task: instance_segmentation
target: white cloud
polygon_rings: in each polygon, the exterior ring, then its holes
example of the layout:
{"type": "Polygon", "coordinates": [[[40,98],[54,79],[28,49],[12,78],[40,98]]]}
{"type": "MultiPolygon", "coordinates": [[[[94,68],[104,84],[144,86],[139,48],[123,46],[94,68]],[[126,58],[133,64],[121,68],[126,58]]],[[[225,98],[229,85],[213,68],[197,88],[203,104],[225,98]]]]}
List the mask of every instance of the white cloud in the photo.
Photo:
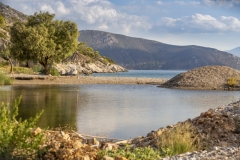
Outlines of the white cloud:
{"type": "Polygon", "coordinates": [[[63,14],[68,14],[69,13],[69,9],[66,8],[62,2],[59,1],[55,4],[57,5],[57,9],[58,13],[63,14]]]}
{"type": "Polygon", "coordinates": [[[42,6],[40,3],[40,10],[46,12],[47,12],[47,11],[51,13],[55,13],[55,12],[51,6],[49,5],[43,4],[42,6]]]}
{"type": "Polygon", "coordinates": [[[240,32],[240,20],[239,20],[236,18],[231,16],[229,17],[222,16],[221,19],[221,21],[225,23],[228,27],[229,29],[237,32],[240,32]]]}
{"type": "Polygon", "coordinates": [[[89,1],[85,0],[70,0],[69,2],[71,3],[72,9],[76,14],[76,15],[81,21],[85,22],[89,25],[94,26],[99,29],[103,30],[107,30],[109,29],[112,31],[120,31],[120,30],[126,34],[137,29],[146,29],[151,27],[149,23],[147,21],[146,17],[131,15],[124,13],[118,12],[110,2],[106,0],[93,0],[89,1]]]}
{"type": "Polygon", "coordinates": [[[158,24],[161,28],[162,29],[166,30],[169,32],[173,32],[177,33],[177,32],[181,33],[185,32],[194,33],[205,33],[222,32],[226,32],[230,31],[235,32],[240,32],[240,22],[237,18],[233,17],[227,17],[223,16],[218,19],[215,18],[209,15],[196,14],[191,16],[187,16],[175,19],[174,18],[166,17],[161,18],[158,24]]]}

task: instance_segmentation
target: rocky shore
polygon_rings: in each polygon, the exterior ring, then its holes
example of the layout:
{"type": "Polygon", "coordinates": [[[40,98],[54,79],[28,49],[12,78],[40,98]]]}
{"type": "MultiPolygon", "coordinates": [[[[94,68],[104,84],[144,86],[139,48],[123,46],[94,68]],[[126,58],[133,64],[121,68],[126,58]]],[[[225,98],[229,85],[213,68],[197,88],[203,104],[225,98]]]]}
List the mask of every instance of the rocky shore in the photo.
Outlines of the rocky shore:
{"type": "Polygon", "coordinates": [[[196,151],[191,153],[187,153],[171,157],[165,157],[164,160],[205,160],[212,159],[210,160],[227,159],[236,160],[240,159],[240,101],[238,101],[225,106],[219,107],[215,109],[210,109],[206,112],[201,113],[200,116],[193,119],[189,119],[184,122],[180,122],[175,125],[170,125],[164,128],[160,128],[156,131],[152,131],[145,137],[140,137],[134,140],[134,144],[140,147],[149,146],[156,147],[159,142],[159,139],[164,132],[170,131],[182,124],[186,123],[190,123],[194,126],[194,131],[199,137],[204,149],[203,151],[196,151]]]}
{"type": "Polygon", "coordinates": [[[228,79],[231,78],[235,78],[239,80],[240,78],[240,73],[239,71],[229,67],[225,66],[203,66],[205,67],[201,67],[190,70],[187,72],[182,73],[174,77],[165,83],[161,86],[160,87],[177,89],[198,90],[227,90],[229,89],[227,85],[228,79]]]}
{"type": "MultiPolygon", "coordinates": [[[[185,123],[189,123],[193,125],[192,131],[198,135],[203,146],[202,150],[195,151],[190,153],[190,152],[170,157],[165,157],[161,159],[166,160],[223,160],[227,159],[232,160],[236,160],[240,159],[240,101],[238,101],[225,106],[219,107],[215,109],[210,109],[206,112],[201,113],[200,116],[193,119],[189,119],[184,122],[180,122],[174,125],[170,125],[148,133],[146,137],[139,137],[128,140],[109,139],[105,137],[82,135],[71,130],[66,132],[61,130],[50,131],[46,131],[47,141],[41,146],[47,148],[47,152],[43,155],[42,159],[70,159],[93,160],[98,159],[97,152],[101,150],[114,150],[126,144],[133,147],[145,147],[149,146],[155,149],[160,142],[161,144],[161,138],[165,132],[168,133],[174,130],[185,123]]],[[[115,160],[112,157],[104,156],[103,160],[115,160]]],[[[114,157],[119,160],[127,160],[123,157],[114,157]]],[[[34,134],[42,130],[36,129],[34,134]]]]}

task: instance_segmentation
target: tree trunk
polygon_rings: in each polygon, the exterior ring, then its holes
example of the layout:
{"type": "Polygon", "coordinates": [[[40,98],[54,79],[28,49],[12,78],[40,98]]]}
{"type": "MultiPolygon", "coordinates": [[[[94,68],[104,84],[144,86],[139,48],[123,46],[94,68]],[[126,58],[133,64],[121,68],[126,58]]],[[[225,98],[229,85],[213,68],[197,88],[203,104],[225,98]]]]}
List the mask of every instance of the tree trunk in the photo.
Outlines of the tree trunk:
{"type": "Polygon", "coordinates": [[[8,60],[10,64],[10,75],[13,71],[13,65],[11,59],[9,58],[8,60]]]}
{"type": "Polygon", "coordinates": [[[51,74],[50,73],[50,69],[46,63],[44,66],[46,76],[47,75],[51,74]]]}
{"type": "Polygon", "coordinates": [[[48,57],[45,57],[44,61],[40,61],[39,63],[43,66],[45,70],[45,74],[48,75],[50,74],[50,69],[48,63],[48,57]]]}

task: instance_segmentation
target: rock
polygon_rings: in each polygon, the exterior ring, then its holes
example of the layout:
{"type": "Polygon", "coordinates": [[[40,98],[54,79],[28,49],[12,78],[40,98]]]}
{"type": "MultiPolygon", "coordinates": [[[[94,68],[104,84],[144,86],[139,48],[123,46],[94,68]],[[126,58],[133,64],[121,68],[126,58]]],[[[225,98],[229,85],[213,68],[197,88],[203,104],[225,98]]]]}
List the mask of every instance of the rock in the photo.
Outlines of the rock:
{"type": "Polygon", "coordinates": [[[66,134],[62,131],[60,132],[64,140],[70,140],[70,136],[67,134],[66,134]]]}
{"type": "Polygon", "coordinates": [[[79,149],[83,147],[83,144],[79,141],[75,141],[73,144],[73,148],[75,149],[79,149]]]}
{"type": "Polygon", "coordinates": [[[105,156],[104,155],[103,160],[114,160],[114,158],[107,156],[105,156]]]}
{"type": "Polygon", "coordinates": [[[102,148],[103,150],[107,150],[111,151],[112,150],[116,150],[118,147],[118,145],[114,143],[105,143],[102,148]]]}
{"type": "Polygon", "coordinates": [[[115,160],[127,160],[125,157],[117,156],[116,155],[115,160]]]}
{"type": "Polygon", "coordinates": [[[98,60],[92,60],[91,58],[81,54],[78,52],[74,52],[73,55],[67,58],[60,64],[54,64],[53,67],[56,68],[61,75],[77,75],[82,73],[86,75],[89,75],[93,73],[108,73],[121,72],[125,72],[128,71],[124,68],[120,66],[115,64],[107,63],[104,61],[100,59],[98,60]]]}
{"type": "Polygon", "coordinates": [[[82,156],[76,159],[75,157],[76,160],[90,160],[89,156],[82,156]]]}
{"type": "Polygon", "coordinates": [[[42,132],[42,129],[38,127],[33,131],[32,135],[33,133],[34,136],[42,132]]]}

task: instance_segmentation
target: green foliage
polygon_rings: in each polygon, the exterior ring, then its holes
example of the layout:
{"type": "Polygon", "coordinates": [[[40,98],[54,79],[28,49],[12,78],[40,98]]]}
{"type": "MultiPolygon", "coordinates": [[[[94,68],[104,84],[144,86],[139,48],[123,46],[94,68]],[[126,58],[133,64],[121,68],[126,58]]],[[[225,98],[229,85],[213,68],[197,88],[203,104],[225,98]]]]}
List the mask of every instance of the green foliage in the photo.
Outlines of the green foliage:
{"type": "Polygon", "coordinates": [[[17,22],[12,26],[10,31],[11,39],[12,44],[11,51],[12,56],[18,60],[32,60],[35,62],[39,62],[44,68],[47,74],[49,74],[51,64],[54,62],[59,62],[75,51],[78,41],[78,29],[76,24],[72,22],[68,21],[64,21],[54,20],[53,19],[55,15],[47,12],[40,12],[28,17],[28,21],[26,23],[22,22],[17,22]]]}
{"type": "Polygon", "coordinates": [[[107,56],[102,56],[107,62],[112,64],[116,64],[116,62],[110,58],[106,57],[107,56]]]}
{"type": "Polygon", "coordinates": [[[103,56],[100,55],[98,51],[94,51],[94,49],[88,46],[87,45],[86,43],[82,42],[81,42],[78,44],[77,51],[80,53],[93,59],[98,60],[105,64],[109,63],[114,64],[116,63],[111,59],[107,57],[103,56]]]}
{"type": "Polygon", "coordinates": [[[54,76],[60,76],[60,74],[56,68],[51,68],[50,70],[50,74],[54,76]]]}
{"type": "Polygon", "coordinates": [[[7,37],[5,33],[1,32],[0,33],[0,37],[6,39],[7,37]]]}
{"type": "Polygon", "coordinates": [[[192,124],[191,124],[187,122],[185,123],[183,123],[168,131],[163,132],[160,138],[160,143],[159,147],[161,151],[161,155],[164,156],[171,156],[176,155],[187,152],[191,152],[197,150],[201,149],[199,148],[201,147],[199,138],[193,133],[193,129],[194,131],[192,124]]]}
{"type": "Polygon", "coordinates": [[[3,15],[1,13],[0,16],[0,27],[2,27],[6,26],[5,19],[3,15]]]}
{"type": "Polygon", "coordinates": [[[18,122],[16,118],[18,114],[18,107],[21,101],[21,95],[20,97],[16,99],[13,105],[5,105],[3,102],[0,107],[0,159],[19,159],[34,158],[34,157],[39,149],[39,145],[43,142],[44,138],[44,134],[43,133],[39,133],[35,135],[33,135],[33,128],[36,128],[36,124],[41,115],[42,115],[43,111],[39,113],[33,118],[28,119],[23,121],[19,118],[18,122]]]}
{"type": "Polygon", "coordinates": [[[237,85],[238,85],[238,78],[236,77],[230,77],[229,79],[228,77],[227,85],[233,87],[237,85]]]}
{"type": "Polygon", "coordinates": [[[94,49],[88,46],[87,45],[87,44],[83,42],[79,42],[81,43],[78,43],[78,46],[76,50],[82,54],[89,57],[96,59],[100,57],[101,57],[99,53],[98,52],[93,50],[94,49]]]}
{"type": "Polygon", "coordinates": [[[33,71],[33,72],[38,73],[43,73],[43,69],[44,70],[42,66],[38,64],[37,64],[35,65],[34,65],[31,67],[33,71]]]}
{"type": "Polygon", "coordinates": [[[12,84],[13,80],[5,74],[4,73],[0,73],[0,85],[8,85],[12,84]]]}
{"type": "Polygon", "coordinates": [[[99,152],[98,153],[97,157],[99,158],[97,159],[101,159],[106,155],[114,158],[118,156],[128,158],[126,159],[133,160],[151,160],[160,159],[160,152],[157,150],[152,149],[154,148],[148,147],[136,148],[132,150],[127,147],[125,148],[121,148],[117,150],[113,150],[109,151],[107,150],[103,150],[99,152]]]}
{"type": "Polygon", "coordinates": [[[34,73],[32,69],[31,68],[23,67],[14,67],[13,70],[14,73],[18,73],[18,74],[22,73],[27,74],[33,74],[34,73]]]}
{"type": "Polygon", "coordinates": [[[0,62],[0,67],[4,67],[9,65],[9,62],[5,61],[1,61],[3,62],[0,62]]]}

